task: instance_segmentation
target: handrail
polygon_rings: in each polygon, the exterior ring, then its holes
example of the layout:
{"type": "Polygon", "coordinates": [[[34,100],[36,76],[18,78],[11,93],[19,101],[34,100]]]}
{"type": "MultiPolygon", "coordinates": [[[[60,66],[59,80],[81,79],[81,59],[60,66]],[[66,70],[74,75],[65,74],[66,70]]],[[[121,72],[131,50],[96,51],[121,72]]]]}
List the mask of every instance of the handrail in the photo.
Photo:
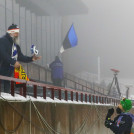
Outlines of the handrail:
{"type": "MultiPolygon", "coordinates": [[[[68,79],[69,80],[68,76],[69,77],[70,77],[76,80],[69,79],[73,82],[74,87],[73,85],[73,89],[77,89],[76,88],[75,84],[78,83],[74,80],[80,81],[79,80],[84,82],[86,84],[84,85],[79,83],[79,85],[83,87],[84,88],[88,87],[87,86],[87,84],[91,84],[93,83],[90,83],[90,82],[77,77],[68,73],[64,72],[64,78],[66,79],[63,80],[65,85],[65,81],[68,79]]],[[[37,76],[37,79],[39,77],[40,78],[35,80],[36,82],[38,79],[39,83],[40,81],[43,82],[52,84],[51,80],[50,80],[52,78],[49,78],[49,79],[48,81],[47,74],[52,72],[51,71],[50,69],[49,69],[34,63],[30,63],[30,64],[38,67],[38,72],[40,75],[40,67],[42,71],[42,69],[43,69],[45,73],[45,81],[44,79],[41,81],[40,77],[41,76],[37,76]]],[[[94,83],[94,85],[91,85],[95,87],[90,88],[91,91],[102,95],[105,95],[105,93],[104,93],[106,90],[98,85],[97,87],[96,83],[94,83]],[[98,90],[101,90],[99,91],[93,90],[98,88],[98,90]]],[[[68,86],[66,87],[72,87],[70,86],[66,85],[68,86]]],[[[32,78],[34,81],[33,77],[32,78]]],[[[80,90],[82,90],[81,88],[80,90]]],[[[89,87],[88,88],[89,90],[89,87]]]]}
{"type": "Polygon", "coordinates": [[[108,96],[104,94],[89,87],[81,84],[77,82],[70,79],[66,78],[68,80],[74,82],[74,83],[86,88],[87,89],[89,89],[94,92],[98,93],[105,96],[108,96]]]}
{"type": "Polygon", "coordinates": [[[37,86],[43,88],[43,98],[46,99],[46,89],[50,90],[51,92],[51,99],[53,99],[54,101],[55,95],[55,91],[58,91],[58,99],[61,100],[62,93],[60,92],[63,91],[64,91],[65,97],[64,99],[67,101],[68,101],[68,97],[69,93],[71,97],[71,101],[72,101],[76,100],[74,98],[74,94],[76,98],[77,103],[78,101],[83,102],[84,98],[86,103],[88,102],[93,103],[111,104],[116,105],[120,102],[119,101],[117,98],[109,97],[108,97],[101,95],[91,94],[87,92],[79,91],[72,89],[61,87],[59,87],[47,84],[37,82],[29,81],[22,80],[14,78],[3,76],[0,75],[0,80],[7,80],[11,81],[11,95],[14,96],[14,82],[20,82],[24,84],[23,89],[23,96],[26,97],[27,93],[27,89],[26,85],[33,85],[33,91],[34,89],[33,93],[35,98],[37,98],[37,86]],[[80,95],[80,100],[79,98],[80,95]]]}

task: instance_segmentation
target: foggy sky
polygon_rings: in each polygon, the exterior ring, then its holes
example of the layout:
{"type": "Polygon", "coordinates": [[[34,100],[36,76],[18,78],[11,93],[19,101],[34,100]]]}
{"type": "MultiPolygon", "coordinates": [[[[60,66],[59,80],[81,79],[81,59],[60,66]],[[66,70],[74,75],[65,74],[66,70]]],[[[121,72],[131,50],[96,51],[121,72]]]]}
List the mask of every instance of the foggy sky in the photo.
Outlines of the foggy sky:
{"type": "Polygon", "coordinates": [[[120,70],[119,77],[122,78],[134,78],[134,0],[83,0],[89,9],[89,13],[86,15],[82,15],[68,16],[63,18],[63,34],[62,40],[65,37],[66,33],[73,22],[78,38],[78,46],[74,48],[70,49],[66,51],[62,54],[63,58],[64,68],[65,71],[75,74],[84,71],[97,74],[97,57],[100,56],[101,60],[101,77],[113,77],[112,73],[109,69],[114,68],[120,70]]]}

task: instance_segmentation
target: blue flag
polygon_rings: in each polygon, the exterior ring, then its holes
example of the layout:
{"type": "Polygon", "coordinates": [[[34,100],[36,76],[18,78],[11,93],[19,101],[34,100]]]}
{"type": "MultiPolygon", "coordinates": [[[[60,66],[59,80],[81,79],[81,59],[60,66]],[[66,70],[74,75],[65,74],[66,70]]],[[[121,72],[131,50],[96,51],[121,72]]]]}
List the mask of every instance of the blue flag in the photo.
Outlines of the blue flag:
{"type": "Polygon", "coordinates": [[[74,28],[73,23],[69,30],[63,42],[63,45],[60,50],[60,53],[64,52],[66,49],[74,47],[78,44],[78,39],[74,28]]]}

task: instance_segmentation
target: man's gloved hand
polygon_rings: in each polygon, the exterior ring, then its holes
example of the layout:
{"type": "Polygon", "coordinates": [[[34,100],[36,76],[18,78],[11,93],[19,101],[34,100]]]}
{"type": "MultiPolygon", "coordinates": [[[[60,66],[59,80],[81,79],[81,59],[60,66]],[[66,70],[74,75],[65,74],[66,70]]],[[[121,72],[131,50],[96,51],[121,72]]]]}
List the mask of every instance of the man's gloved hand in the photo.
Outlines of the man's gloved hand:
{"type": "Polygon", "coordinates": [[[107,115],[110,117],[113,115],[114,111],[114,109],[112,108],[110,109],[108,109],[108,111],[107,115]]]}
{"type": "Polygon", "coordinates": [[[106,120],[105,122],[105,126],[108,128],[110,128],[110,127],[112,124],[111,118],[110,120],[106,120]]]}
{"type": "Polygon", "coordinates": [[[113,115],[114,111],[114,109],[112,108],[110,109],[108,109],[108,114],[107,112],[106,120],[108,120],[108,118],[109,118],[113,115]]]}
{"type": "Polygon", "coordinates": [[[114,112],[114,109],[112,108],[110,109],[108,109],[108,114],[112,116],[114,112]]]}

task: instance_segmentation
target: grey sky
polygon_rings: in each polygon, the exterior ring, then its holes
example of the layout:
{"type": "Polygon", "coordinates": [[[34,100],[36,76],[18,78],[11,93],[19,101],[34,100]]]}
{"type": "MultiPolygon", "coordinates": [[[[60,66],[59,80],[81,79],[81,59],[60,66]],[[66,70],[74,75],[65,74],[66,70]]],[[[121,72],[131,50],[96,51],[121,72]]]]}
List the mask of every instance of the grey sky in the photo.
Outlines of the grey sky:
{"type": "Polygon", "coordinates": [[[107,77],[112,77],[112,73],[111,73],[110,69],[113,68],[120,70],[119,76],[122,78],[134,78],[134,0],[83,0],[88,7],[89,11],[88,15],[82,15],[63,17],[63,40],[65,36],[72,23],[73,23],[79,40],[79,43],[77,47],[68,50],[63,53],[64,67],[66,72],[77,73],[84,71],[87,71],[91,73],[97,73],[97,57],[100,56],[101,60],[101,75],[107,77]]]}

